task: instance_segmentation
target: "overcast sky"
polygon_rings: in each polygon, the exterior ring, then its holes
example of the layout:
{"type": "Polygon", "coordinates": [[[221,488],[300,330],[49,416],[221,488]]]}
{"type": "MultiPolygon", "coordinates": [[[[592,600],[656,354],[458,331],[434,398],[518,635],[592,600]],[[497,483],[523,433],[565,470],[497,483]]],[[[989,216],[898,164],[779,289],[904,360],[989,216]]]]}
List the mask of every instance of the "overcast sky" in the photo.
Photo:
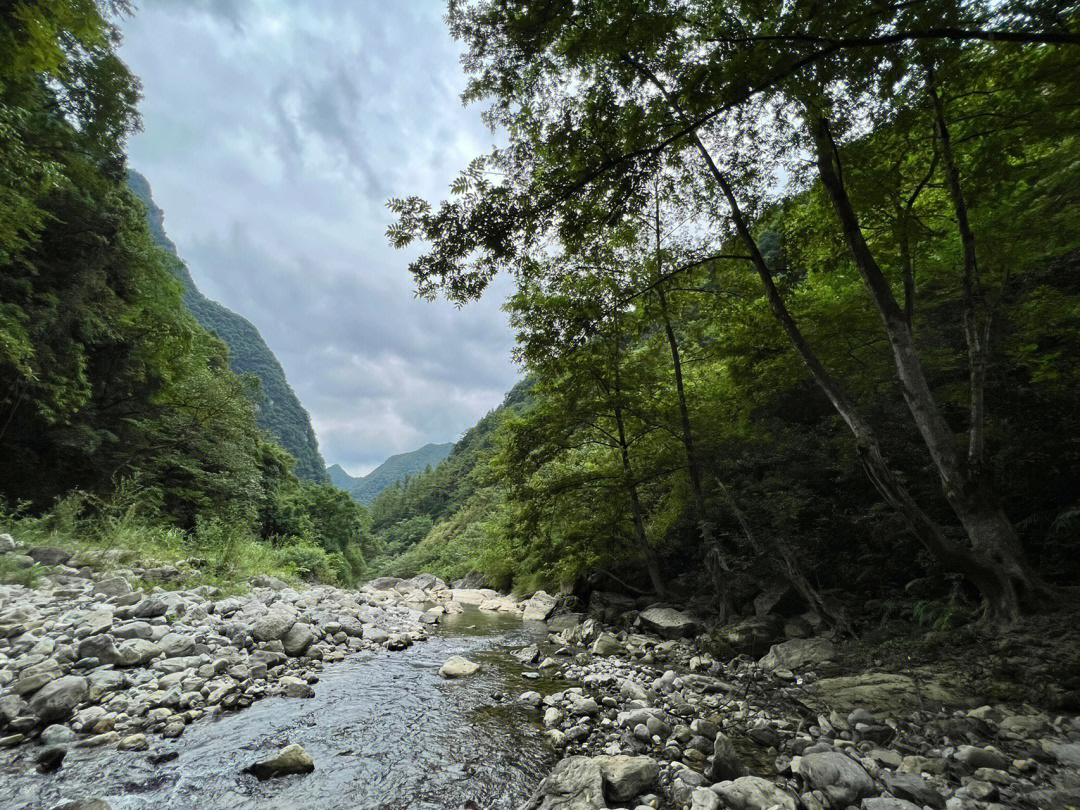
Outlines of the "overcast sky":
{"type": "Polygon", "coordinates": [[[165,215],[165,226],[202,292],[253,322],[284,366],[289,381],[311,415],[324,457],[355,474],[365,473],[392,454],[455,438],[501,399],[518,375],[508,356],[512,338],[500,307],[508,286],[504,279],[481,301],[463,309],[416,299],[406,265],[411,254],[391,249],[383,233],[392,218],[384,206],[388,197],[415,193],[440,200],[456,172],[495,141],[480,120],[480,107],[462,108],[459,96],[464,84],[457,46],[442,23],[445,0],[141,0],[136,16],[123,22],[123,58],[144,82],[143,132],[130,141],[130,165],[146,176],[165,215]]]}

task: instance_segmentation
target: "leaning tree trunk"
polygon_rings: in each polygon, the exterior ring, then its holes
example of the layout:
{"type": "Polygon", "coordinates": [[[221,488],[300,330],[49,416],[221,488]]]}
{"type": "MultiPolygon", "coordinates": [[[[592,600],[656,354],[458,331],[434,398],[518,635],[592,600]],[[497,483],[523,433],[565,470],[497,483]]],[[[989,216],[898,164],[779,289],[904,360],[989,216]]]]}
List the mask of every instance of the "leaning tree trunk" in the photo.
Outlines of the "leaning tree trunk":
{"type": "Polygon", "coordinates": [[[660,597],[666,596],[666,589],[656,556],[648,541],[643,510],[634,478],[629,452],[629,448],[626,438],[621,406],[616,404],[614,411],[617,425],[617,434],[625,484],[630,500],[636,539],[654,589],[660,597]]]}

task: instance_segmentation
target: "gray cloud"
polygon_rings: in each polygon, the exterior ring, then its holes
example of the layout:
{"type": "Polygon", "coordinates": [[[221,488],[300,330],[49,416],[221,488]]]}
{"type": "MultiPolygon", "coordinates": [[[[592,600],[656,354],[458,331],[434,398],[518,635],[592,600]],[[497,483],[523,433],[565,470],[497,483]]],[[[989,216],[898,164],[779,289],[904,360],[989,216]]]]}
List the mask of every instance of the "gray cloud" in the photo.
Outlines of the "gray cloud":
{"type": "Polygon", "coordinates": [[[326,459],[359,473],[393,454],[433,441],[452,440],[498,402],[517,376],[508,355],[512,339],[499,307],[509,287],[505,279],[482,301],[457,312],[451,305],[415,300],[406,267],[410,255],[392,250],[385,240],[387,196],[416,193],[439,199],[457,170],[493,142],[475,109],[462,109],[458,96],[464,84],[457,46],[444,30],[442,0],[347,4],[331,0],[145,0],[137,16],[125,22],[122,55],[144,82],[144,131],[130,143],[132,164],[147,176],[166,215],[166,227],[204,293],[253,321],[280,359],[292,384],[311,415],[326,459]]]}

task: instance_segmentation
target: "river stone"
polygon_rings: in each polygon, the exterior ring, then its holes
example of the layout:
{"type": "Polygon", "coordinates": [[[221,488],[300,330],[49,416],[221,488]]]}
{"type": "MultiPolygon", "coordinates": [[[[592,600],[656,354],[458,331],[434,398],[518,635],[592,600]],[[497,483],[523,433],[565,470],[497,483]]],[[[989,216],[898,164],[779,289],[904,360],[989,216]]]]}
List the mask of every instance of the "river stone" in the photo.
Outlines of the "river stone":
{"type": "Polygon", "coordinates": [[[608,799],[618,802],[626,802],[645,792],[655,784],[659,775],[659,766],[655,759],[645,756],[616,755],[599,757],[599,763],[608,799]]]}
{"type": "Polygon", "coordinates": [[[898,798],[908,800],[922,806],[928,806],[937,810],[943,810],[946,806],[946,800],[934,786],[922,777],[916,774],[898,772],[894,773],[884,772],[881,777],[888,792],[898,798]]]}
{"type": "Polygon", "coordinates": [[[743,653],[759,655],[767,651],[773,643],[777,641],[783,632],[782,620],[775,616],[754,616],[738,623],[726,626],[719,631],[717,640],[735,654],[743,653]]]}
{"type": "Polygon", "coordinates": [[[667,639],[675,639],[693,634],[697,627],[697,623],[690,617],[684,613],[672,608],[652,607],[641,612],[639,617],[642,624],[667,639]]]}
{"type": "Polygon", "coordinates": [[[70,716],[75,708],[85,697],[89,688],[88,679],[78,676],[64,676],[51,682],[39,690],[29,702],[30,709],[42,724],[62,722],[70,716]]]}
{"type": "Polygon", "coordinates": [[[282,639],[295,623],[295,618],[281,611],[272,611],[256,621],[252,629],[252,635],[258,640],[264,642],[282,639]]]}
{"type": "Polygon", "coordinates": [[[451,679],[474,674],[480,669],[480,664],[471,661],[461,656],[454,655],[450,657],[441,667],[438,674],[444,678],[451,679]]]}
{"type": "Polygon", "coordinates": [[[717,793],[710,789],[700,787],[693,790],[691,797],[691,805],[690,810],[719,810],[720,806],[720,798],[717,793]]]}
{"type": "Polygon", "coordinates": [[[623,651],[623,647],[613,635],[607,632],[601,632],[591,647],[591,652],[595,655],[608,656],[617,655],[623,651]]]}
{"type": "Polygon", "coordinates": [[[155,596],[147,596],[134,606],[131,612],[132,617],[140,619],[157,618],[165,615],[168,610],[168,603],[162,598],[155,596]]]}
{"type": "Polygon", "coordinates": [[[729,782],[722,782],[713,788],[723,801],[725,806],[731,810],[798,810],[798,801],[788,793],[766,779],[754,776],[744,776],[729,782]]]}
{"type": "Polygon", "coordinates": [[[604,622],[614,622],[621,618],[623,614],[633,609],[635,605],[633,598],[610,592],[594,591],[590,597],[588,605],[588,614],[597,619],[604,622]]]}
{"type": "Polygon", "coordinates": [[[19,695],[27,695],[39,689],[62,675],[59,663],[54,659],[48,658],[23,670],[12,686],[12,691],[19,695]]]}
{"type": "Polygon", "coordinates": [[[860,810],[923,810],[920,806],[906,800],[888,797],[865,798],[860,805],[860,810]]]}
{"type": "Polygon", "coordinates": [[[966,765],[971,769],[988,768],[999,770],[1005,770],[1010,767],[1010,759],[995,749],[990,747],[984,748],[967,745],[960,745],[955,754],[956,760],[966,765]]]}
{"type": "Polygon", "coordinates": [[[285,696],[291,698],[305,698],[312,697],[314,693],[312,688],[308,682],[300,678],[292,676],[284,676],[279,679],[279,683],[283,688],[285,696]]]}
{"type": "Polygon", "coordinates": [[[551,615],[556,605],[556,598],[541,590],[536,592],[525,604],[522,618],[526,621],[544,621],[551,615]]]}
{"type": "Polygon", "coordinates": [[[99,580],[94,587],[94,594],[102,594],[108,597],[118,597],[132,592],[131,586],[125,578],[120,576],[113,576],[99,580]]]}
{"type": "Polygon", "coordinates": [[[298,744],[291,744],[282,749],[277,755],[255,763],[242,771],[251,774],[261,781],[271,778],[292,774],[302,774],[312,772],[314,768],[314,764],[310,755],[298,744]]]}
{"type": "Polygon", "coordinates": [[[843,753],[835,751],[806,754],[798,763],[798,771],[812,787],[825,793],[830,799],[834,806],[844,807],[876,792],[875,784],[869,775],[861,765],[843,753]]]}
{"type": "Polygon", "coordinates": [[[17,543],[11,535],[6,533],[4,534],[0,534],[0,553],[7,553],[12,551],[17,548],[17,543]]]}
{"type": "Polygon", "coordinates": [[[1072,768],[1080,768],[1080,743],[1061,743],[1044,740],[1041,744],[1042,749],[1056,760],[1061,765],[1072,768]]]}
{"type": "Polygon", "coordinates": [[[837,652],[834,644],[826,639],[817,638],[794,639],[774,645],[766,655],[760,659],[759,664],[763,669],[770,671],[781,669],[795,670],[802,667],[815,665],[834,658],[837,652]]]}
{"type": "Polygon", "coordinates": [[[304,654],[314,641],[315,636],[311,625],[303,622],[296,622],[281,639],[286,654],[292,657],[297,657],[304,654]]]}
{"type": "Polygon", "coordinates": [[[536,644],[532,644],[511,653],[518,661],[525,665],[529,665],[535,662],[540,656],[539,648],[536,644]]]}
{"type": "Polygon", "coordinates": [[[158,645],[146,639],[134,638],[123,642],[118,649],[120,659],[118,665],[124,667],[138,666],[147,663],[157,657],[161,653],[158,645]]]}
{"type": "Polygon", "coordinates": [[[77,633],[82,636],[91,636],[106,632],[112,627],[113,621],[113,612],[111,608],[107,608],[93,611],[83,618],[77,633]]]}
{"type": "Polygon", "coordinates": [[[158,643],[160,649],[167,658],[183,657],[189,655],[194,650],[195,644],[195,639],[191,636],[179,633],[171,632],[165,635],[158,643]]]}
{"type": "Polygon", "coordinates": [[[603,780],[599,760],[587,757],[575,756],[561,760],[541,784],[540,793],[542,800],[538,810],[600,810],[606,807],[603,794],[603,780]]]}
{"type": "Polygon", "coordinates": [[[919,708],[923,700],[939,704],[957,703],[957,698],[940,683],[931,680],[921,681],[917,686],[913,679],[905,675],[885,673],[864,673],[858,675],[824,679],[805,686],[802,698],[812,708],[819,711],[834,708],[845,712],[860,707],[877,714],[887,714],[905,713],[919,708]]]}
{"type": "Polygon", "coordinates": [[[716,782],[734,780],[743,775],[744,771],[740,763],[733,744],[729,738],[723,733],[717,733],[713,745],[713,759],[707,775],[711,781],[716,782]]]}
{"type": "Polygon", "coordinates": [[[56,547],[36,547],[28,550],[26,554],[34,560],[34,561],[43,565],[53,566],[62,565],[68,562],[73,555],[73,552],[67,549],[56,547]]]}

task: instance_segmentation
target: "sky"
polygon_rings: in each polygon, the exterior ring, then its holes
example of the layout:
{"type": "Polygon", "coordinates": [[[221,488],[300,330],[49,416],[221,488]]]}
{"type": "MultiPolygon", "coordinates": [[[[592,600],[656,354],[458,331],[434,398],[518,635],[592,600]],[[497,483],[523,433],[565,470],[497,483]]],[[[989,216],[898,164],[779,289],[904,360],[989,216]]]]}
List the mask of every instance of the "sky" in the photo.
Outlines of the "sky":
{"type": "Polygon", "coordinates": [[[479,106],[463,107],[459,97],[465,82],[459,47],[444,26],[445,0],[140,0],[136,14],[121,21],[124,40],[120,54],[143,83],[143,131],[129,141],[130,166],[145,175],[165,216],[165,228],[202,292],[253,322],[284,367],[289,381],[311,416],[325,460],[362,475],[393,454],[456,438],[499,402],[519,375],[508,356],[513,339],[500,306],[510,288],[503,277],[483,299],[464,308],[417,299],[407,265],[413,253],[391,249],[384,234],[393,217],[384,205],[389,197],[418,194],[434,202],[444,197],[455,174],[477,155],[489,151],[496,138],[481,122],[479,106]]]}

